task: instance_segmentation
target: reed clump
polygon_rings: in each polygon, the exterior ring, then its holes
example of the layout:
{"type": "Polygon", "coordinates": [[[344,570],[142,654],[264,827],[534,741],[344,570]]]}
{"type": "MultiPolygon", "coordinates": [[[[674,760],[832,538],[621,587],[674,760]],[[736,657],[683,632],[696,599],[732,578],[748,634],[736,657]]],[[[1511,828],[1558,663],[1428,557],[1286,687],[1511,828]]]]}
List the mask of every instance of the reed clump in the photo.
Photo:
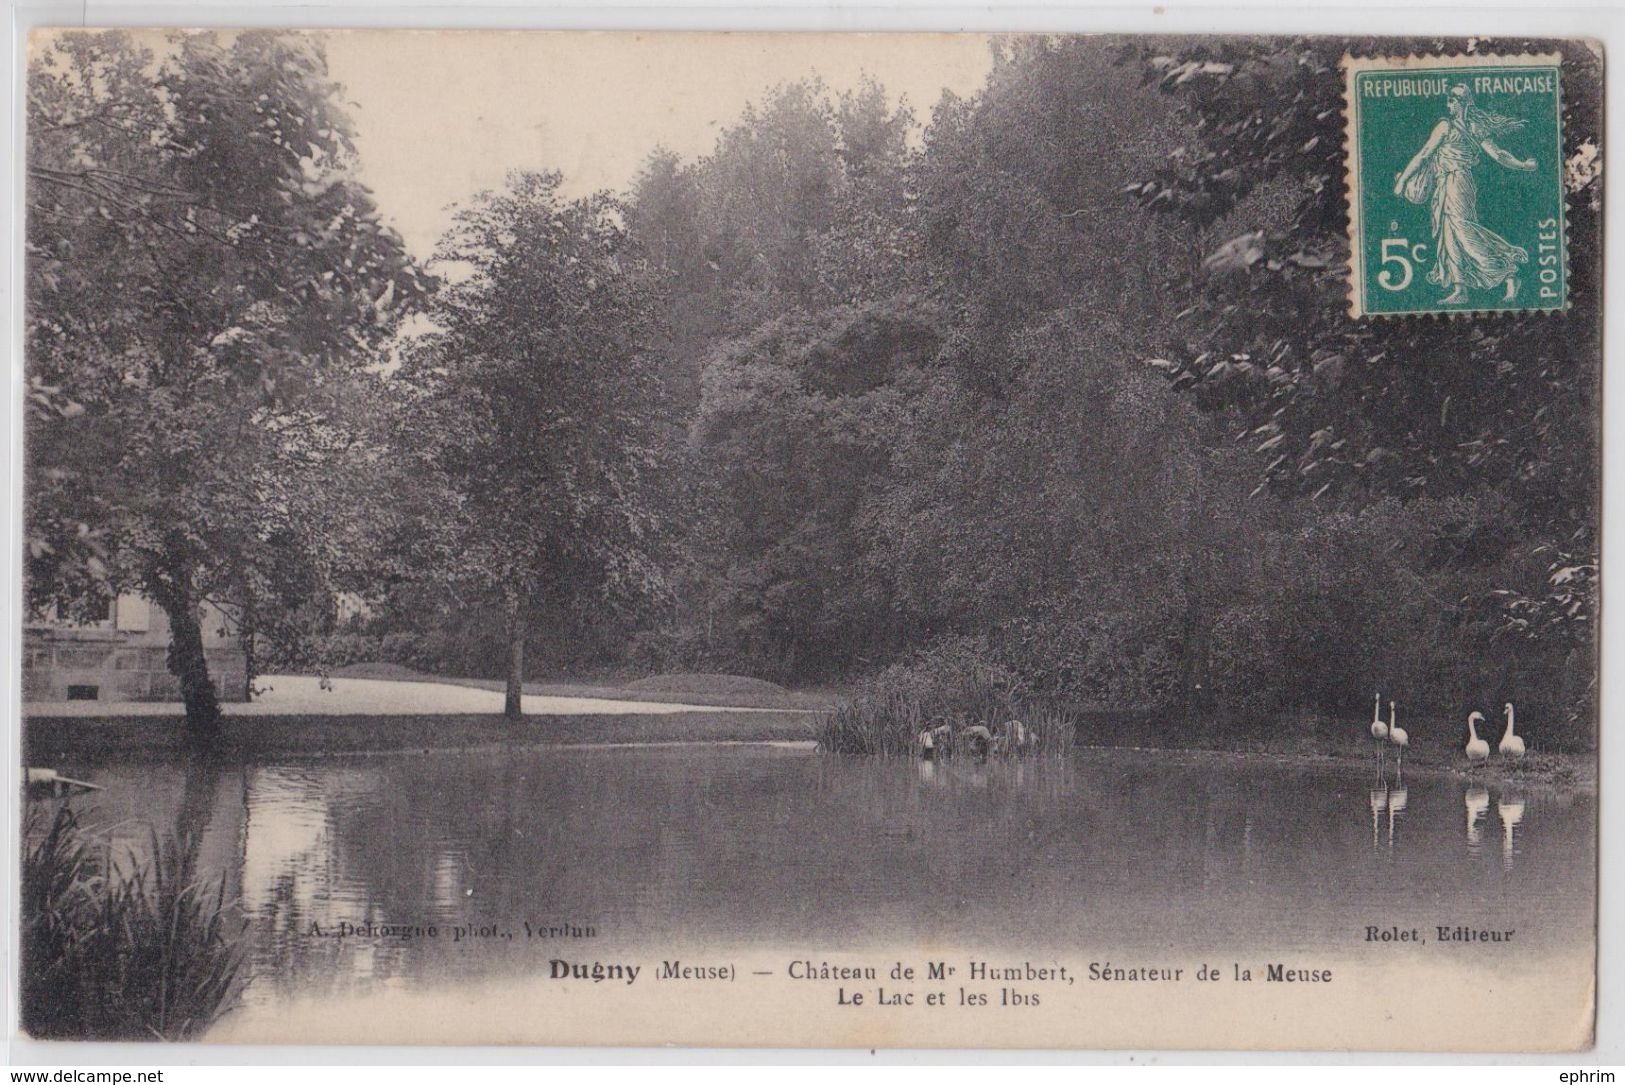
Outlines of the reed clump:
{"type": "Polygon", "coordinates": [[[195,1041],[233,1005],[239,993],[242,923],[225,897],[223,878],[202,881],[191,877],[186,843],[152,837],[149,855],[115,863],[111,847],[92,845],[69,806],[63,804],[45,826],[38,807],[31,809],[25,828],[21,896],[21,1025],[35,1039],[195,1041]]]}
{"type": "Polygon", "coordinates": [[[906,755],[916,753],[920,732],[946,723],[962,735],[966,728],[980,726],[995,734],[1009,721],[1020,720],[1034,738],[1024,753],[1063,754],[1073,749],[1078,721],[1073,712],[1057,703],[1033,696],[1016,674],[990,658],[985,645],[973,637],[941,644],[909,661],[888,667],[857,684],[848,700],[821,717],[818,737],[820,749],[843,754],[906,755]]]}

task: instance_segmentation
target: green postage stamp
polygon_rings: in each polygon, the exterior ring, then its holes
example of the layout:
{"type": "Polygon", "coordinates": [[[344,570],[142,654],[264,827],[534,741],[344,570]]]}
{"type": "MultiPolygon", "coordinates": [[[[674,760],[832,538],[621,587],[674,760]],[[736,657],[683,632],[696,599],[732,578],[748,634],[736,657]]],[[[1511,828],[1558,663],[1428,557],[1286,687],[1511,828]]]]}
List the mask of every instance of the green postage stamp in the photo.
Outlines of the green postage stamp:
{"type": "Polygon", "coordinates": [[[1350,311],[1352,316],[1548,311],[1566,308],[1568,284],[1562,158],[1560,56],[1554,55],[1345,58],[1351,261],[1350,311]]]}

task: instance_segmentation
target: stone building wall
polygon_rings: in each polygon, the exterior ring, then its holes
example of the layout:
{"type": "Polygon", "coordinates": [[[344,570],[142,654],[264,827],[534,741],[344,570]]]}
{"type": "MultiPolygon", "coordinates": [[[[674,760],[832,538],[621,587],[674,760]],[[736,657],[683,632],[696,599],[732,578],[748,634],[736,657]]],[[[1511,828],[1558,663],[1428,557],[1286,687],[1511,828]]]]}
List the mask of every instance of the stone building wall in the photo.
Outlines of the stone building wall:
{"type": "MultiPolygon", "coordinates": [[[[22,692],[24,702],[75,700],[122,701],[180,701],[179,681],[167,669],[169,634],[163,614],[138,596],[121,596],[110,608],[108,620],[81,626],[50,620],[28,622],[23,629],[22,692]]],[[[205,657],[221,701],[246,700],[246,656],[228,629],[225,614],[205,611],[203,622],[205,657]]]]}

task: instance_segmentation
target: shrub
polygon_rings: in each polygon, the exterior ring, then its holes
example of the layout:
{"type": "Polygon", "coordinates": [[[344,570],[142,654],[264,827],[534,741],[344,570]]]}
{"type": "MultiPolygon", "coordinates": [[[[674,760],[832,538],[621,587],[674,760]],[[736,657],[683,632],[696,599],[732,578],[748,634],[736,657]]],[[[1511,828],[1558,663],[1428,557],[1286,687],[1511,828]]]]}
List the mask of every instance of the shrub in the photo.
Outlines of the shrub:
{"type": "Polygon", "coordinates": [[[1009,658],[1019,660],[1021,673],[1029,678],[1034,688],[1076,704],[1104,707],[1142,707],[1166,703],[1176,687],[1180,669],[1175,634],[1178,619],[1165,601],[1157,599],[1112,599],[1105,606],[1076,592],[1037,617],[1022,617],[1002,623],[1000,642],[1009,658]]]}
{"type": "Polygon", "coordinates": [[[1283,707],[1294,684],[1284,664],[1281,646],[1285,640],[1278,629],[1275,613],[1263,605],[1247,605],[1228,608],[1215,621],[1212,633],[1210,667],[1216,703],[1223,712],[1234,718],[1262,720],[1283,707]]]}

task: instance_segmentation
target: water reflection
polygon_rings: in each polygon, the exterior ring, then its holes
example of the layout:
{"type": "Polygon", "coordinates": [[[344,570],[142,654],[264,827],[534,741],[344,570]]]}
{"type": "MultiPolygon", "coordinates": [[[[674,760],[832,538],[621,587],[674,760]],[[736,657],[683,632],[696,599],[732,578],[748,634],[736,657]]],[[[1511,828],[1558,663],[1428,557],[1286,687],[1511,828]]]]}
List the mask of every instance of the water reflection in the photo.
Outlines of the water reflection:
{"type": "Polygon", "coordinates": [[[1407,809],[1409,802],[1409,790],[1403,782],[1397,779],[1392,788],[1385,783],[1369,790],[1368,797],[1372,828],[1372,848],[1376,849],[1382,846],[1381,834],[1383,815],[1386,814],[1386,844],[1391,851],[1394,846],[1397,817],[1407,809]]]}
{"type": "MultiPolygon", "coordinates": [[[[1523,793],[1513,788],[1500,792],[1496,799],[1497,814],[1502,826],[1502,868],[1511,871],[1515,857],[1522,854],[1523,849],[1517,846],[1518,835],[1515,831],[1524,821],[1529,802],[1523,793]]],[[[1468,853],[1475,856],[1482,851],[1482,824],[1488,812],[1491,799],[1490,791],[1482,784],[1472,783],[1465,789],[1463,799],[1466,812],[1466,841],[1468,853]]],[[[1564,809],[1572,802],[1566,795],[1553,801],[1557,809],[1564,809]]]]}
{"type": "Polygon", "coordinates": [[[1511,870],[1514,854],[1514,829],[1522,822],[1525,811],[1525,801],[1521,793],[1502,794],[1497,803],[1497,811],[1503,827],[1503,864],[1506,869],[1511,870]]]}
{"type": "Polygon", "coordinates": [[[1408,805],[1409,791],[1403,782],[1399,782],[1388,792],[1388,830],[1387,843],[1390,849],[1394,846],[1395,826],[1397,816],[1405,811],[1408,805]]]}
{"type": "MultiPolygon", "coordinates": [[[[1396,827],[1409,806],[1410,790],[1402,780],[1397,779],[1391,787],[1385,781],[1367,791],[1371,825],[1371,847],[1376,850],[1383,846],[1382,823],[1386,816],[1386,846],[1392,852],[1396,843],[1396,827]]],[[[1529,807],[1527,796],[1515,789],[1506,789],[1496,797],[1497,815],[1502,825],[1502,867],[1509,872],[1513,867],[1515,857],[1523,857],[1526,849],[1519,843],[1523,836],[1515,830],[1524,823],[1529,807]]],[[[1482,783],[1473,782],[1466,786],[1462,796],[1465,818],[1466,855],[1476,857],[1483,849],[1483,827],[1491,802],[1491,792],[1482,783]]],[[[1571,809],[1574,800],[1572,795],[1553,796],[1549,805],[1558,810],[1571,809]]]]}
{"type": "Polygon", "coordinates": [[[1380,823],[1381,815],[1386,811],[1388,803],[1388,790],[1385,783],[1380,787],[1371,789],[1369,793],[1369,799],[1372,821],[1372,845],[1374,849],[1380,847],[1380,823]]]}
{"type": "Polygon", "coordinates": [[[96,815],[126,833],[147,820],[196,830],[195,869],[223,873],[251,923],[248,1003],[269,1009],[292,997],[325,997],[463,979],[527,975],[562,948],[557,940],[525,938],[521,925],[587,928],[618,952],[674,952],[679,945],[799,945],[825,952],[898,944],[974,944],[1032,954],[1049,947],[1102,946],[1114,952],[1193,944],[1215,953],[1343,947],[1377,916],[1406,926],[1445,922],[1516,924],[1520,916],[1542,915],[1517,952],[1551,952],[1556,940],[1590,936],[1593,797],[1546,805],[1532,821],[1520,796],[1501,794],[1504,864],[1472,862],[1490,794],[1476,783],[1465,791],[1468,849],[1461,848],[1461,794],[1447,777],[1372,787],[1334,771],[1089,750],[1073,758],[947,762],[847,758],[774,748],[499,751],[345,758],[233,768],[119,764],[77,773],[104,785],[96,815]],[[410,928],[495,925],[516,937],[483,942],[412,936],[410,928]],[[400,936],[333,937],[343,924],[407,930],[400,936]],[[1371,827],[1348,817],[1364,791],[1371,827]]]}
{"type": "Polygon", "coordinates": [[[1477,853],[1481,846],[1481,832],[1480,823],[1489,809],[1490,795],[1486,788],[1478,784],[1467,786],[1464,796],[1466,811],[1466,828],[1467,846],[1470,853],[1477,853]]]}
{"type": "Polygon", "coordinates": [[[938,762],[934,759],[921,758],[915,761],[919,780],[922,784],[929,785],[944,786],[947,781],[938,774],[938,762]]]}
{"type": "MultiPolygon", "coordinates": [[[[112,795],[102,791],[29,803],[43,815],[24,826],[43,833],[60,807],[67,806],[77,812],[87,841],[118,870],[128,873],[150,861],[156,843],[172,865],[163,873],[186,882],[224,880],[228,900],[239,896],[242,846],[240,837],[242,800],[238,785],[242,771],[206,757],[182,757],[167,765],[122,767],[112,795]]],[[[97,778],[105,772],[76,765],[75,770],[97,778]]]]}

